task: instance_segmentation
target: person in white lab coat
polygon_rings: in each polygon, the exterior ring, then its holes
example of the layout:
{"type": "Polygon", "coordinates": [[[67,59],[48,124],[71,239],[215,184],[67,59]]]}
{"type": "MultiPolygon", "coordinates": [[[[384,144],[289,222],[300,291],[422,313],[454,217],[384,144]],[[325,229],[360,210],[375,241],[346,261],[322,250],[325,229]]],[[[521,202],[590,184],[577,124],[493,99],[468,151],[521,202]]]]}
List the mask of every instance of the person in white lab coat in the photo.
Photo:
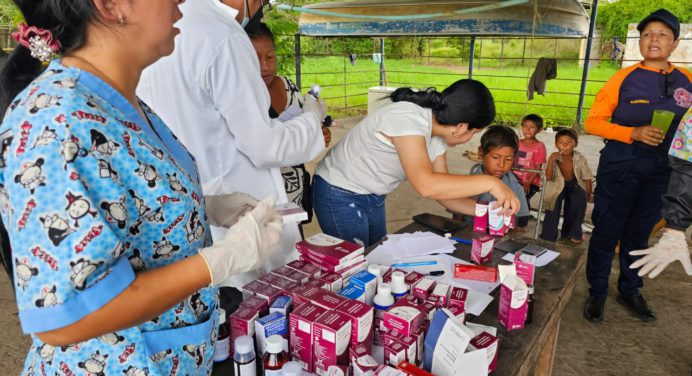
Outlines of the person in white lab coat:
{"type": "MultiPolygon", "coordinates": [[[[270,97],[261,76],[256,53],[242,26],[259,22],[262,7],[267,4],[266,0],[199,0],[181,4],[183,18],[175,25],[181,30],[173,54],[159,61],[144,71],[137,93],[154,108],[196,158],[199,168],[203,191],[209,204],[209,196],[243,192],[258,198],[273,196],[277,203],[288,202],[279,168],[299,164],[314,159],[324,148],[321,121],[324,110],[311,95],[306,96],[302,115],[283,123],[269,118],[270,97]]],[[[254,272],[234,276],[222,284],[237,288],[298,256],[293,245],[301,239],[297,224],[287,224],[280,242],[280,247],[262,267],[254,272]]],[[[212,226],[212,235],[216,238],[224,233],[221,228],[212,226]]]]}

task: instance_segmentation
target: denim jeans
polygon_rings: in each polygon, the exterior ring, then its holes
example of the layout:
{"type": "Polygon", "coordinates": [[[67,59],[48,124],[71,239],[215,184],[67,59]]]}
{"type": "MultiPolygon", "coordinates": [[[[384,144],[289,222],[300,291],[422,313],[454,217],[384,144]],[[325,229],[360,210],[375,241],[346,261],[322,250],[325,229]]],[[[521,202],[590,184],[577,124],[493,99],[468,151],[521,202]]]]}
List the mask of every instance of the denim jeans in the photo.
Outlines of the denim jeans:
{"type": "Polygon", "coordinates": [[[319,225],[324,233],[348,241],[368,246],[382,239],[386,234],[386,222],[385,203],[386,195],[366,194],[358,194],[330,184],[319,176],[315,175],[313,181],[313,203],[315,212],[319,225]]]}

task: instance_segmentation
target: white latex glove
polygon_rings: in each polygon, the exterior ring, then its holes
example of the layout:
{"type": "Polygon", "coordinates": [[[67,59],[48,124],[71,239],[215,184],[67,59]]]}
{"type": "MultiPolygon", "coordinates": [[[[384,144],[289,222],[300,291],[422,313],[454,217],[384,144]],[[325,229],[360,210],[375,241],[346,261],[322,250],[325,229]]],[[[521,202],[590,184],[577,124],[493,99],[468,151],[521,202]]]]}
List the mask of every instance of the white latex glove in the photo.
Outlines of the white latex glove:
{"type": "Polygon", "coordinates": [[[281,217],[274,209],[274,203],[272,199],[265,199],[258,202],[256,207],[241,217],[236,224],[230,227],[223,239],[216,241],[212,246],[198,250],[209,268],[213,286],[220,283],[232,275],[258,269],[270,255],[277,249],[280,238],[283,232],[283,222],[281,217]]]}
{"type": "Polygon", "coordinates": [[[666,229],[658,243],[652,247],[644,250],[631,251],[630,254],[637,256],[645,256],[635,262],[629,267],[633,269],[641,267],[641,269],[638,273],[639,277],[649,274],[649,278],[654,278],[660,274],[668,265],[676,260],[680,261],[688,275],[692,275],[692,264],[684,232],[678,230],[666,229]]]}
{"type": "Polygon", "coordinates": [[[230,227],[238,221],[240,217],[254,208],[257,204],[258,200],[248,194],[240,192],[235,192],[231,194],[211,195],[205,197],[205,207],[209,222],[211,225],[219,227],[230,227]]]}
{"type": "Polygon", "coordinates": [[[316,114],[319,116],[320,122],[324,119],[327,113],[327,107],[325,102],[316,98],[311,94],[307,94],[304,96],[303,107],[303,112],[311,112],[316,114]]]}

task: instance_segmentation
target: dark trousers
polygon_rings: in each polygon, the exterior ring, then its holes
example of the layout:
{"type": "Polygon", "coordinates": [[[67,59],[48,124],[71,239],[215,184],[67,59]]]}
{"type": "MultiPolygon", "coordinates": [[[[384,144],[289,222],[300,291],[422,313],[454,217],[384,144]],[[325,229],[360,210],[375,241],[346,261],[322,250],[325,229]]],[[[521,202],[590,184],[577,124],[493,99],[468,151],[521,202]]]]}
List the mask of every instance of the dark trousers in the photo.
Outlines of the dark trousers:
{"type": "Polygon", "coordinates": [[[581,240],[583,236],[582,225],[584,219],[587,201],[587,195],[585,190],[579,186],[576,180],[566,181],[563,190],[558,196],[553,210],[545,212],[541,234],[541,238],[548,241],[556,241],[558,237],[558,226],[563,204],[564,201],[564,217],[561,234],[562,237],[572,239],[581,240]]]}
{"type": "Polygon", "coordinates": [[[530,210],[531,208],[530,201],[533,196],[541,189],[540,187],[534,184],[531,184],[529,188],[529,192],[525,194],[527,202],[530,210]]]}
{"type": "Polygon", "coordinates": [[[648,248],[648,238],[655,224],[660,220],[662,204],[661,198],[667,187],[670,171],[665,155],[646,154],[634,146],[611,141],[602,149],[597,175],[597,185],[594,193],[595,203],[592,218],[595,227],[590,239],[586,271],[587,279],[591,287],[589,291],[591,296],[606,297],[608,288],[608,282],[616,245],[619,241],[620,274],[618,281],[618,291],[622,296],[636,295],[643,286],[642,280],[637,274],[637,270],[630,269],[630,265],[640,257],[630,256],[630,251],[648,248]]]}

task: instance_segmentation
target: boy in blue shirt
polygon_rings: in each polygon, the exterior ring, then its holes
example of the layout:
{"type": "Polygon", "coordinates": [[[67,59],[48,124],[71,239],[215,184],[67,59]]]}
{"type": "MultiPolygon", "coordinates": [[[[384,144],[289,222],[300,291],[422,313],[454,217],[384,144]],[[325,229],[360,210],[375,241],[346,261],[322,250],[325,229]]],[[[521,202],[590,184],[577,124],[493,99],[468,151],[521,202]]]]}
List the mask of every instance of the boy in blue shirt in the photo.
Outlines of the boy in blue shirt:
{"type": "MultiPolygon", "coordinates": [[[[505,126],[491,126],[483,133],[478,151],[479,157],[483,159],[483,163],[474,165],[470,170],[470,174],[483,174],[493,176],[501,180],[512,189],[519,199],[520,203],[520,208],[517,214],[517,223],[527,223],[530,213],[523,186],[516,175],[510,171],[514,166],[516,154],[518,150],[519,140],[517,135],[512,128],[505,126]]],[[[489,193],[485,193],[477,197],[477,201],[495,201],[495,198],[489,193]]]]}

